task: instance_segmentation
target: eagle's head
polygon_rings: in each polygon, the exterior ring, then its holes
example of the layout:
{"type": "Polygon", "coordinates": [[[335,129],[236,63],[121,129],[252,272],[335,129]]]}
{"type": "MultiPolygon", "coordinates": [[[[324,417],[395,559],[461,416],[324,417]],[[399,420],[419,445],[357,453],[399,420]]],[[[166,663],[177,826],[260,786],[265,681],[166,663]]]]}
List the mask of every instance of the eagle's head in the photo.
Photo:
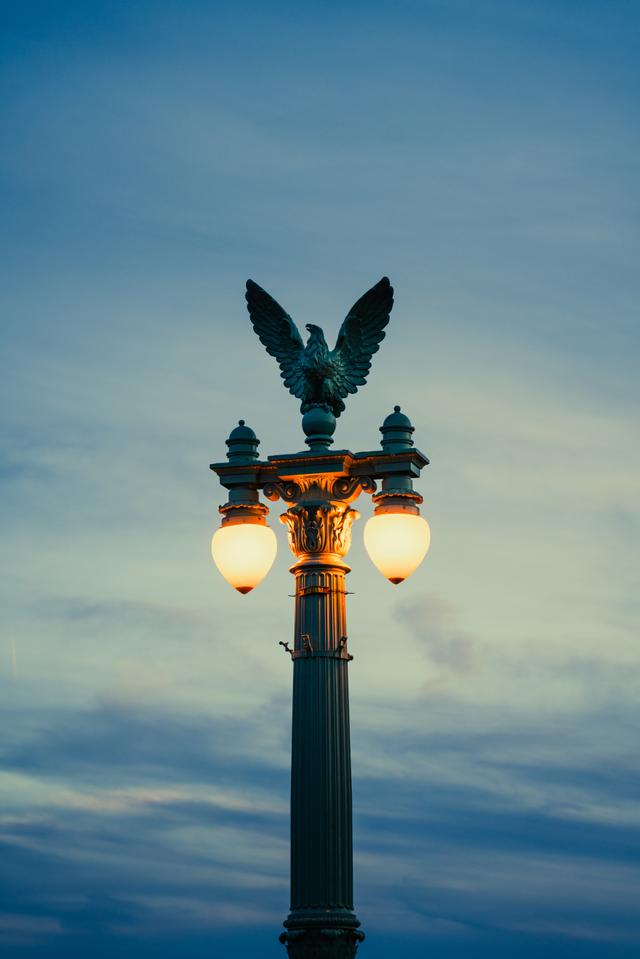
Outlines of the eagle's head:
{"type": "Polygon", "coordinates": [[[317,372],[325,364],[329,354],[328,348],[323,331],[319,326],[312,324],[306,324],[305,327],[310,334],[305,347],[305,365],[308,370],[314,370],[317,372]]]}
{"type": "Polygon", "coordinates": [[[319,326],[312,324],[306,324],[305,327],[309,332],[310,334],[307,345],[324,346],[326,349],[326,343],[323,331],[319,326]]]}

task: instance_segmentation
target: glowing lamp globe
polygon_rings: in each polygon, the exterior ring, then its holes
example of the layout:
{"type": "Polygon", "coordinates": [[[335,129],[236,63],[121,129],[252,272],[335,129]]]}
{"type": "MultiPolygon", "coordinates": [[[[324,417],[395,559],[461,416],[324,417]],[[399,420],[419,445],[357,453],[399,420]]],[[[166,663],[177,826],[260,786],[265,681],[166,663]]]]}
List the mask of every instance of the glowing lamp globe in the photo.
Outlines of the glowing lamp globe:
{"type": "Polygon", "coordinates": [[[401,583],[413,573],[423,560],[428,550],[430,542],[430,528],[425,519],[415,512],[379,512],[367,521],[364,531],[364,543],[370,558],[379,571],[394,585],[401,583]]]}
{"type": "Polygon", "coordinates": [[[277,548],[276,536],[270,526],[253,522],[242,522],[222,525],[213,535],[211,545],[212,557],[220,573],[234,589],[243,594],[248,593],[260,583],[269,571],[275,559],[277,548]]]}

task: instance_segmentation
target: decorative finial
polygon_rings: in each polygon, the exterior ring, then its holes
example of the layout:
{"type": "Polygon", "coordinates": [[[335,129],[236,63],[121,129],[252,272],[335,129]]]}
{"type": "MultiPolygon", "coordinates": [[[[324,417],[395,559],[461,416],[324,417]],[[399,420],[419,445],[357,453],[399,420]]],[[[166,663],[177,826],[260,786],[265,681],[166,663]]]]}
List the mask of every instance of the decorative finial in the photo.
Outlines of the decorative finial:
{"type": "Polygon", "coordinates": [[[409,449],[413,446],[413,441],[411,435],[415,430],[406,414],[402,413],[400,405],[396,405],[393,412],[386,417],[380,429],[383,437],[381,444],[384,451],[390,453],[397,453],[409,449]]]}
{"type": "Polygon", "coordinates": [[[254,431],[245,424],[245,420],[241,419],[233,430],[226,441],[228,449],[227,458],[232,461],[258,460],[258,448],[259,442],[254,431]]]}

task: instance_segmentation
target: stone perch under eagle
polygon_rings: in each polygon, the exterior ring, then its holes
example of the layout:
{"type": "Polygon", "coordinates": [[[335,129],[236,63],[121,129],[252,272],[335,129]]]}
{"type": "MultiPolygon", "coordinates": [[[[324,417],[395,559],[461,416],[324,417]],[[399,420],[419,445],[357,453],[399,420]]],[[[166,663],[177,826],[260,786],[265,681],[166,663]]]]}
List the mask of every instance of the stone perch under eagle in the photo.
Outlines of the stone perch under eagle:
{"type": "Polygon", "coordinates": [[[306,346],[294,321],[270,295],[252,280],[247,280],[246,299],[252,324],[266,351],[277,359],[285,385],[292,394],[301,400],[301,410],[303,414],[320,407],[338,417],[345,408],[344,399],[364,385],[371,366],[371,359],[385,335],[385,330],[393,304],[393,289],[388,278],[384,277],[359,299],[351,309],[342,324],[334,350],[329,349],[321,328],[312,324],[305,325],[310,334],[306,346]]]}

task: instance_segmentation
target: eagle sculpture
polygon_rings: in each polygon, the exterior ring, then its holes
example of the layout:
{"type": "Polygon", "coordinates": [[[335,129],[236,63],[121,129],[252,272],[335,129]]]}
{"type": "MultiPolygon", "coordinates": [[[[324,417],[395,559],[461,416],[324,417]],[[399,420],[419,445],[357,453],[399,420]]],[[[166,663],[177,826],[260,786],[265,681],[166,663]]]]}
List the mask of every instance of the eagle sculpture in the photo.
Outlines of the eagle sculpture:
{"type": "Polygon", "coordinates": [[[267,352],[277,359],[285,385],[293,395],[300,399],[302,413],[319,406],[331,411],[336,418],[345,409],[344,398],[364,384],[370,370],[372,355],[379,349],[393,304],[393,289],[387,276],[383,278],[359,299],[351,309],[342,324],[334,350],[330,351],[321,327],[311,324],[305,325],[310,335],[305,346],[295,322],[269,294],[252,280],[247,281],[246,300],[252,324],[267,352]]]}

